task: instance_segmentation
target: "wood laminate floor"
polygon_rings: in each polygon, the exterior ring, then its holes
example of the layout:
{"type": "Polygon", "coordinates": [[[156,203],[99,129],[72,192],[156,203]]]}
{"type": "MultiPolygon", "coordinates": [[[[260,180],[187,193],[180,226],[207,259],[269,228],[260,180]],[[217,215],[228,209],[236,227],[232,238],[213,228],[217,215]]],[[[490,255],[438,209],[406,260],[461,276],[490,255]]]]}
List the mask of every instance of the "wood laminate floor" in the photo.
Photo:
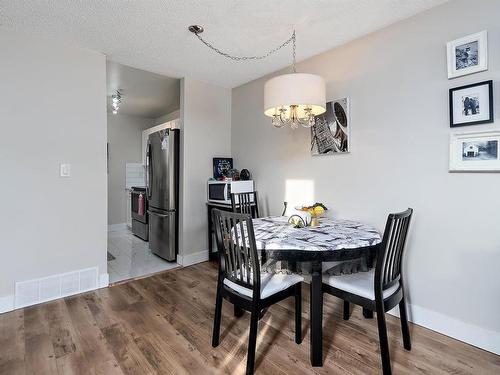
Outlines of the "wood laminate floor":
{"type": "MultiPolygon", "coordinates": [[[[234,318],[232,306],[224,301],[220,347],[211,348],[211,335],[217,271],[214,264],[205,263],[181,269],[172,270],[154,276],[0,315],[0,374],[243,374],[245,370],[249,320],[248,313],[241,318],[234,318]]],[[[300,345],[294,344],[293,303],[292,299],[271,307],[259,324],[256,365],[256,373],[285,375],[302,374],[381,374],[376,319],[363,319],[360,308],[355,308],[349,321],[343,321],[341,317],[341,302],[333,297],[325,295],[324,324],[324,367],[312,368],[309,361],[308,287],[304,286],[303,322],[304,342],[300,345]]],[[[500,374],[500,357],[418,326],[411,325],[413,351],[409,352],[403,350],[398,318],[387,315],[393,374],[500,374]]]]}

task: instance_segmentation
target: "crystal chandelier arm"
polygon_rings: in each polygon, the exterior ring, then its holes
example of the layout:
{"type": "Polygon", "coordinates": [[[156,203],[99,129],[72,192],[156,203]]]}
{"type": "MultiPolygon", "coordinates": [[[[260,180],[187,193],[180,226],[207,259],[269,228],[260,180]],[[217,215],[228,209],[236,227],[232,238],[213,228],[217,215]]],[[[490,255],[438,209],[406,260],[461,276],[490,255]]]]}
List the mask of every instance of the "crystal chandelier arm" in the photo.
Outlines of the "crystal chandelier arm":
{"type": "Polygon", "coordinates": [[[284,42],[280,45],[262,55],[248,56],[239,56],[231,55],[227,53],[212,45],[212,44],[201,37],[200,32],[192,31],[201,42],[214,51],[219,54],[229,59],[236,61],[261,60],[266,58],[275,53],[292,42],[293,42],[293,69],[295,73],[295,43],[296,45],[295,29],[291,36],[284,42]]]}
{"type": "Polygon", "coordinates": [[[280,113],[280,121],[284,124],[289,124],[291,121],[291,119],[289,115],[287,118],[286,111],[287,110],[282,110],[280,113]]]}

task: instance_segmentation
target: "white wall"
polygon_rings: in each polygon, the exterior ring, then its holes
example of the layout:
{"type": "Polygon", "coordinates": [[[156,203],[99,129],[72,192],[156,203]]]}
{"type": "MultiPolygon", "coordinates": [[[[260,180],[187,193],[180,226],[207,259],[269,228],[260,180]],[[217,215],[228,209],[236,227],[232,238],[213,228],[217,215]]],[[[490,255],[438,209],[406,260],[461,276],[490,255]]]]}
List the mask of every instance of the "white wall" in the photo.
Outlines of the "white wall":
{"type": "Polygon", "coordinates": [[[494,87],[496,120],[494,125],[474,126],[457,129],[462,132],[499,128],[500,32],[500,1],[483,0],[471,7],[469,1],[454,1],[404,21],[298,64],[297,71],[320,74],[327,80],[327,98],[332,99],[348,96],[351,100],[352,138],[352,153],[346,155],[315,157],[310,156],[310,134],[308,130],[275,129],[263,114],[263,88],[266,77],[232,90],[232,150],[235,163],[246,166],[253,174],[264,208],[270,214],[279,214],[286,195],[286,183],[294,185],[294,180],[309,180],[313,186],[314,199],[325,202],[335,216],[355,219],[374,224],[382,230],[388,213],[412,206],[415,210],[405,261],[406,276],[413,318],[416,322],[500,354],[500,274],[500,173],[448,173],[449,128],[448,109],[448,88],[491,79],[495,81],[494,87]],[[446,42],[484,29],[488,29],[489,47],[489,71],[450,80],[446,78],[446,42]]]}
{"type": "Polygon", "coordinates": [[[180,118],[180,109],[178,109],[155,119],[153,122],[153,125],[158,125],[180,118]]]}
{"type": "Polygon", "coordinates": [[[106,87],[105,56],[99,53],[29,36],[20,35],[3,30],[0,34],[0,83],[0,158],[2,210],[0,217],[0,303],[8,304],[14,292],[15,282],[98,265],[100,273],[106,273],[106,226],[107,222],[106,201],[106,87]],[[59,177],[60,162],[71,163],[72,176],[68,178],[59,177]]]}
{"type": "Polygon", "coordinates": [[[108,225],[126,223],[126,194],[125,189],[126,163],[142,163],[142,131],[153,126],[153,119],[119,114],[108,114],[107,119],[109,151],[108,190],[108,225]]]}
{"type": "Polygon", "coordinates": [[[181,83],[181,181],[180,254],[184,259],[183,263],[186,264],[208,258],[208,253],[206,207],[206,189],[207,181],[212,175],[212,158],[218,156],[230,156],[231,152],[230,144],[231,118],[231,90],[188,78],[184,78],[181,83]]]}

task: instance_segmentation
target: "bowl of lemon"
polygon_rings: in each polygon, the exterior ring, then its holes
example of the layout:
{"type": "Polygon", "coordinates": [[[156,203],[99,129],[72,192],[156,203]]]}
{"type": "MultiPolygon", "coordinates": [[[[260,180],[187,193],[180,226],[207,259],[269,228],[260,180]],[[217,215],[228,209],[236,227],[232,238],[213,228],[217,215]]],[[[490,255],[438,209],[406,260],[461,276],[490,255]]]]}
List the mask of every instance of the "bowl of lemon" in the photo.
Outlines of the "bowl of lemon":
{"type": "Polygon", "coordinates": [[[324,204],[318,202],[311,206],[299,206],[294,208],[298,211],[307,212],[310,216],[311,218],[309,226],[318,226],[319,224],[319,218],[323,217],[328,209],[327,208],[324,204]]]}

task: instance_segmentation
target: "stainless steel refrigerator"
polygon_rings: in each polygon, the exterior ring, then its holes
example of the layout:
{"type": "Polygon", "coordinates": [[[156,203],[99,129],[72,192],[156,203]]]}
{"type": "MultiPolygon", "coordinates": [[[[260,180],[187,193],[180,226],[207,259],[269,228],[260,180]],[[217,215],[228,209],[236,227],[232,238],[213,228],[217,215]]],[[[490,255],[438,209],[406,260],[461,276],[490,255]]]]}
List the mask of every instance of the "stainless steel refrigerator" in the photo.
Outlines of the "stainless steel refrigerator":
{"type": "Polygon", "coordinates": [[[146,160],[146,176],[148,203],[149,235],[149,247],[153,253],[169,261],[175,261],[178,250],[179,186],[179,145],[180,131],[176,129],[166,129],[150,134],[148,138],[146,160]]]}

